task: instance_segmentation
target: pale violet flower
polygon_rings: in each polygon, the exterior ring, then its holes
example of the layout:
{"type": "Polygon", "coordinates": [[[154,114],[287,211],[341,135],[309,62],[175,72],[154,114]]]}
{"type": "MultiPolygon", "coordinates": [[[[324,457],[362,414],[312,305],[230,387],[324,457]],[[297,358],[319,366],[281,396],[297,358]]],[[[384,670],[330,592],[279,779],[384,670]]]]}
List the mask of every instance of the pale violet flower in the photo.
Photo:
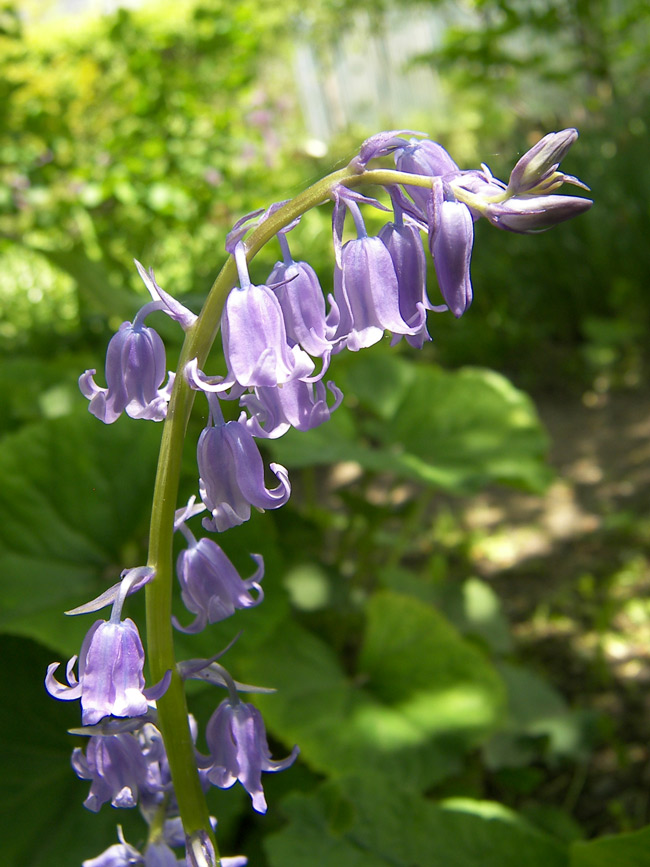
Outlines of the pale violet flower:
{"type": "Polygon", "coordinates": [[[472,215],[466,205],[455,200],[453,194],[441,179],[434,179],[433,191],[428,204],[429,230],[429,246],[432,255],[440,289],[447,306],[456,317],[460,317],[472,302],[472,287],[470,275],[470,262],[474,235],[472,215]]]}
{"type": "Polygon", "coordinates": [[[121,611],[132,582],[140,581],[139,570],[132,570],[131,580],[123,580],[113,606],[109,621],[97,620],[84,637],[79,656],[78,681],[73,670],[78,657],[74,656],[68,662],[66,670],[68,685],[62,685],[54,677],[54,673],[59,666],[59,662],[49,665],[45,682],[46,689],[53,697],[63,700],[81,700],[83,725],[93,725],[106,716],[129,717],[141,716],[147,713],[149,702],[160,698],[169,685],[172,672],[168,672],[157,685],[144,689],[144,651],[137,626],[130,618],[121,621],[121,611]]]}
{"type": "Polygon", "coordinates": [[[166,374],[166,359],[163,341],[155,330],[144,325],[144,319],[151,311],[160,309],[162,302],[150,302],[139,311],[133,322],[124,322],[108,344],[105,371],[107,388],[100,387],[94,382],[95,369],[86,370],[79,378],[79,386],[82,393],[89,401],[89,411],[106,424],[114,423],[124,411],[132,418],[160,421],[165,418],[174,378],[171,372],[165,388],[161,387],[166,374]]]}
{"type": "Polygon", "coordinates": [[[270,467],[279,480],[279,486],[268,490],[264,483],[264,463],[251,434],[244,425],[236,421],[224,422],[217,395],[206,392],[210,408],[209,423],[200,435],[197,450],[199,473],[199,490],[202,501],[212,517],[203,519],[204,529],[221,532],[249,520],[252,506],[261,510],[278,508],[288,501],[291,490],[287,470],[279,464],[271,463],[270,467]]]}
{"type": "Polygon", "coordinates": [[[188,541],[188,547],[180,552],[177,562],[177,572],[181,590],[181,598],[187,610],[196,615],[194,620],[189,626],[182,626],[174,616],[173,621],[175,628],[185,633],[197,633],[203,630],[208,623],[216,623],[234,614],[235,610],[255,606],[263,600],[264,596],[260,583],[264,573],[263,558],[259,555],[251,555],[257,566],[254,575],[244,581],[220,546],[207,537],[198,541],[185,525],[181,524],[180,529],[188,541]],[[255,591],[255,596],[251,595],[251,590],[255,591]]]}
{"type": "Polygon", "coordinates": [[[252,285],[248,272],[245,247],[241,241],[234,250],[239,274],[240,286],[233,289],[227,297],[221,321],[223,346],[228,372],[220,390],[239,384],[245,388],[257,386],[273,386],[293,380],[306,378],[314,371],[314,365],[309,356],[297,345],[290,346],[281,305],[273,290],[266,285],[252,285]]]}
{"type": "Polygon", "coordinates": [[[261,772],[277,772],[289,767],[295,760],[299,752],[298,747],[294,748],[288,757],[280,761],[271,759],[262,716],[252,704],[241,702],[236,697],[223,700],[211,717],[206,728],[206,739],[210,753],[209,758],[199,761],[207,770],[207,778],[212,784],[222,788],[229,788],[238,780],[251,796],[254,810],[265,814],[267,807],[261,780],[261,772]]]}

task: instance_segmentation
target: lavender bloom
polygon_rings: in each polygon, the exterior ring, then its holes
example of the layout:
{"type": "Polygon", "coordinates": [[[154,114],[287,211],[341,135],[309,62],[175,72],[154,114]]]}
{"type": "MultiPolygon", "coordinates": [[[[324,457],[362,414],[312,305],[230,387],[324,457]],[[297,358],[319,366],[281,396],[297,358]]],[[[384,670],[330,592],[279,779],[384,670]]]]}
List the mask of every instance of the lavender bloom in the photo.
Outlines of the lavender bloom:
{"type": "Polygon", "coordinates": [[[498,203],[490,203],[485,206],[484,214],[490,223],[498,228],[517,233],[530,233],[543,231],[557,224],[587,211],[593,204],[592,200],[575,196],[552,195],[529,197],[513,197],[498,203]]]}
{"type": "Polygon", "coordinates": [[[273,288],[283,313],[287,336],[290,341],[301,346],[309,355],[323,359],[322,376],[327,368],[340,315],[338,309],[330,296],[331,311],[326,317],[325,301],[317,275],[311,266],[305,262],[295,262],[291,256],[285,234],[280,232],[278,238],[283,254],[283,262],[276,263],[268,279],[268,284],[273,288]]]}
{"type": "Polygon", "coordinates": [[[278,761],[271,759],[262,716],[253,705],[230,698],[224,700],[212,715],[206,727],[206,739],[210,752],[207,774],[209,782],[221,788],[229,788],[238,780],[251,796],[254,810],[264,814],[267,808],[261,781],[261,772],[277,772],[290,766],[295,760],[299,751],[297,746],[286,759],[278,761]]]}
{"type": "Polygon", "coordinates": [[[570,128],[561,131],[547,134],[523,155],[512,170],[508,185],[509,196],[548,194],[564,183],[569,183],[589,189],[576,178],[558,171],[559,164],[578,137],[577,129],[570,128]]]}
{"type": "MultiPolygon", "coordinates": [[[[337,336],[346,336],[346,348],[355,351],[373,345],[381,339],[385,329],[396,335],[413,335],[419,331],[422,323],[411,326],[402,317],[399,304],[399,284],[392,258],[387,248],[380,238],[367,236],[364,223],[356,202],[347,200],[346,205],[353,216],[359,237],[343,245],[340,256],[340,264],[335,271],[335,296],[341,315],[337,336]]],[[[338,235],[338,227],[335,220],[335,235],[338,235]]]]}
{"type": "Polygon", "coordinates": [[[243,424],[233,421],[225,424],[216,395],[206,393],[210,406],[210,422],[200,435],[197,450],[197,456],[200,476],[199,489],[201,498],[213,519],[203,518],[204,529],[221,532],[249,520],[252,505],[261,510],[277,508],[285,504],[289,498],[291,489],[286,468],[271,462],[270,467],[281,483],[274,489],[267,489],[264,484],[264,467],[261,456],[252,436],[243,424]]]}
{"type": "Polygon", "coordinates": [[[434,179],[433,196],[429,200],[429,245],[433,258],[439,285],[444,299],[452,313],[458,318],[463,314],[472,301],[472,288],[470,276],[470,261],[473,242],[473,223],[472,216],[467,206],[454,200],[452,195],[441,179],[434,179]]]}
{"type": "MultiPolygon", "coordinates": [[[[396,149],[394,154],[396,167],[399,171],[415,174],[437,177],[459,172],[459,168],[448,153],[439,143],[425,140],[410,139],[403,148],[396,149]]],[[[423,187],[409,186],[407,191],[423,214],[426,215],[430,191],[423,187]]]]}
{"type": "Polygon", "coordinates": [[[434,309],[426,294],[426,261],[418,228],[404,222],[401,208],[398,198],[392,195],[396,222],[386,224],[380,231],[378,236],[386,247],[392,259],[398,282],[398,297],[400,313],[404,321],[410,326],[418,329],[414,335],[406,335],[407,342],[416,348],[421,348],[425,340],[431,340],[426,327],[426,309],[434,309]]]}
{"type": "Polygon", "coordinates": [[[73,670],[77,657],[72,657],[67,664],[66,671],[68,686],[61,685],[54,677],[54,673],[59,666],[58,662],[48,666],[45,684],[47,691],[55,698],[65,700],[81,699],[83,725],[93,725],[106,716],[135,717],[147,714],[148,702],[159,698],[167,689],[171,676],[170,671],[154,686],[144,690],[144,651],[136,624],[128,618],[122,622],[120,618],[123,605],[132,584],[140,580],[140,569],[134,569],[130,576],[122,581],[109,621],[97,620],[85,636],[79,655],[79,680],[75,678],[73,670]]]}
{"type": "Polygon", "coordinates": [[[314,428],[328,420],[331,414],[340,404],[344,396],[332,381],[327,382],[327,387],[335,399],[332,406],[328,406],[325,385],[320,381],[313,383],[297,380],[275,388],[256,388],[253,394],[247,394],[241,397],[240,404],[246,408],[252,416],[246,420],[243,413],[240,420],[255,437],[276,438],[284,434],[291,427],[304,431],[314,428]]]}
{"type": "Polygon", "coordinates": [[[189,547],[180,553],[177,563],[177,571],[181,588],[181,596],[186,608],[197,616],[190,626],[183,627],[173,618],[174,627],[185,633],[198,633],[209,623],[215,623],[232,615],[238,609],[255,606],[263,600],[263,592],[259,583],[264,573],[263,558],[259,555],[251,555],[258,568],[251,578],[243,580],[221,548],[212,539],[202,538],[197,542],[194,535],[182,524],[181,529],[188,541],[189,547]],[[256,598],[249,593],[253,589],[257,592],[256,598]]]}
{"type": "Polygon", "coordinates": [[[144,854],[144,867],[178,867],[186,863],[185,858],[178,859],[173,851],[168,845],[164,839],[155,840],[147,844],[144,854]]]}
{"type": "Polygon", "coordinates": [[[314,366],[308,355],[297,346],[291,347],[288,342],[283,312],[277,297],[268,286],[252,284],[249,279],[244,246],[241,242],[236,245],[235,252],[241,286],[231,291],[227,298],[222,317],[223,348],[228,367],[228,375],[222,386],[222,391],[236,383],[244,387],[271,386],[306,377],[312,373],[314,366]]]}
{"type": "Polygon", "coordinates": [[[174,376],[170,373],[167,385],[161,388],[166,372],[165,349],[161,338],[154,329],[144,326],[143,322],[148,313],[161,308],[161,302],[150,302],[139,311],[133,322],[124,322],[111,340],[107,350],[105,374],[108,388],[100,388],[94,381],[95,368],[88,370],[79,377],[79,386],[82,393],[90,402],[88,411],[107,424],[115,422],[124,411],[131,417],[159,421],[165,418],[174,376]]]}
{"type": "Polygon", "coordinates": [[[373,159],[385,156],[399,149],[409,148],[409,142],[400,137],[406,134],[417,136],[426,136],[426,133],[421,133],[409,130],[392,130],[381,132],[370,137],[363,142],[358,155],[353,158],[349,165],[361,172],[365,169],[368,163],[373,159]]]}
{"type": "Polygon", "coordinates": [[[97,812],[103,804],[109,802],[116,808],[131,808],[137,804],[139,792],[147,783],[147,765],[136,737],[128,733],[107,736],[94,736],[90,738],[85,755],[80,748],[74,748],[71,763],[79,778],[92,781],[89,793],[83,804],[91,811],[97,812]]]}
{"type": "Polygon", "coordinates": [[[118,825],[118,836],[120,843],[111,846],[101,854],[95,858],[84,860],[81,867],[138,867],[145,862],[138,850],[126,842],[123,835],[121,827],[118,825]]]}

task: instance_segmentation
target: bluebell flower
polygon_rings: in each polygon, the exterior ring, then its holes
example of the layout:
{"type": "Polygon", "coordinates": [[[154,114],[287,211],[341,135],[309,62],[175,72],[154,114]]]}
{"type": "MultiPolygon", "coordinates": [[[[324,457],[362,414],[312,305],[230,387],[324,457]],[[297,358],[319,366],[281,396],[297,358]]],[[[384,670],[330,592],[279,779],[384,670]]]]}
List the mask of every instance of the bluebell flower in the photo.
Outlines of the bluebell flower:
{"type": "Polygon", "coordinates": [[[236,383],[244,387],[271,386],[307,377],[314,371],[314,365],[309,356],[297,345],[289,346],[282,308],[274,292],[268,286],[252,284],[248,273],[245,247],[241,241],[234,250],[241,285],[231,291],[227,298],[221,320],[223,347],[228,373],[220,390],[224,390],[236,383]]]}
{"type": "Polygon", "coordinates": [[[278,238],[283,254],[283,262],[277,262],[268,278],[268,284],[273,290],[279,301],[283,314],[287,337],[291,344],[299,344],[303,350],[312,356],[323,359],[323,364],[320,375],[324,374],[328,365],[340,316],[335,301],[330,294],[330,313],[326,314],[325,299],[317,276],[314,270],[307,262],[295,262],[291,255],[285,233],[279,233],[278,238]]]}
{"type": "Polygon", "coordinates": [[[265,813],[267,808],[261,780],[261,772],[277,772],[289,767],[295,760],[299,752],[296,746],[287,758],[278,761],[271,758],[262,717],[259,711],[252,705],[229,697],[221,703],[212,715],[206,727],[206,739],[210,753],[209,759],[200,763],[207,768],[207,778],[212,784],[222,788],[229,788],[238,780],[252,798],[253,808],[260,813],[265,813]]]}
{"type": "Polygon", "coordinates": [[[558,132],[548,133],[521,157],[511,172],[507,189],[510,196],[533,195],[544,195],[552,192],[564,183],[568,183],[588,189],[588,187],[576,178],[558,171],[559,164],[578,137],[577,129],[569,128],[558,132]]]}
{"type": "Polygon", "coordinates": [[[70,659],[66,667],[67,686],[60,684],[54,677],[54,673],[59,666],[59,662],[49,665],[45,682],[46,689],[53,697],[63,700],[81,700],[83,725],[93,725],[106,716],[135,717],[146,714],[149,702],[157,699],[166,691],[172,674],[168,671],[158,684],[145,689],[143,672],[144,664],[144,650],[136,624],[130,619],[121,620],[121,611],[132,583],[141,582],[140,569],[134,569],[128,580],[123,580],[113,606],[110,621],[96,620],[84,638],[79,655],[78,680],[74,675],[75,656],[70,659]]]}
{"type": "MultiPolygon", "coordinates": [[[[368,236],[358,205],[342,191],[338,195],[353,216],[358,237],[345,243],[340,250],[340,260],[337,264],[334,277],[335,298],[340,312],[340,322],[336,337],[344,337],[347,348],[354,351],[373,345],[381,339],[386,329],[394,335],[414,335],[421,329],[421,321],[411,327],[402,317],[399,301],[399,283],[391,255],[381,238],[368,236]]],[[[342,225],[336,209],[333,217],[335,245],[339,244],[342,225]]]]}
{"type": "Polygon", "coordinates": [[[79,748],[74,748],[71,760],[72,765],[79,778],[91,781],[91,787],[84,804],[90,811],[97,812],[104,803],[110,802],[114,808],[131,808],[137,804],[140,790],[147,785],[147,765],[137,738],[131,732],[107,736],[97,735],[90,738],[85,753],[79,748]]]}
{"type": "Polygon", "coordinates": [[[99,387],[94,380],[95,369],[86,370],[79,378],[79,386],[82,393],[89,401],[89,411],[102,421],[108,424],[115,422],[125,410],[129,417],[160,421],[165,418],[174,378],[171,372],[166,386],[161,388],[166,372],[165,349],[161,338],[155,330],[144,325],[144,319],[151,311],[160,309],[161,302],[150,302],[141,309],[132,322],[124,322],[109,343],[107,351],[105,372],[107,388],[99,387]]]}
{"type": "Polygon", "coordinates": [[[409,130],[392,130],[381,132],[370,137],[363,142],[358,155],[350,161],[349,166],[360,172],[364,170],[369,162],[373,159],[385,156],[397,150],[402,150],[409,147],[409,142],[401,137],[407,134],[415,136],[426,137],[426,133],[417,132],[409,130]]]}
{"type": "Polygon", "coordinates": [[[560,195],[519,196],[509,198],[501,202],[485,204],[484,215],[492,225],[498,228],[517,233],[530,233],[543,231],[559,223],[572,218],[588,210],[593,204],[592,200],[581,197],[560,195]]]}
{"type": "MultiPolygon", "coordinates": [[[[400,171],[414,174],[438,177],[460,172],[459,168],[444,147],[438,143],[427,140],[410,139],[402,148],[395,149],[394,154],[396,168],[400,171]]],[[[409,186],[407,191],[423,214],[427,214],[428,201],[430,197],[430,191],[423,187],[409,186]]]]}
{"type": "Polygon", "coordinates": [[[209,423],[200,435],[197,448],[197,456],[199,471],[199,490],[202,501],[211,515],[211,519],[203,518],[204,529],[221,532],[249,520],[252,506],[261,510],[278,508],[288,501],[291,490],[287,470],[279,464],[271,463],[270,468],[280,481],[275,489],[266,489],[264,482],[264,465],[260,454],[251,434],[242,423],[235,421],[225,422],[216,395],[206,392],[210,407],[209,423]]]}
{"type": "Polygon", "coordinates": [[[472,302],[472,288],[470,274],[470,262],[474,236],[472,215],[466,205],[455,200],[453,194],[441,179],[434,179],[433,189],[428,205],[429,227],[429,246],[433,259],[440,290],[447,305],[455,317],[460,317],[472,302]]]}
{"type": "Polygon", "coordinates": [[[426,291],[426,260],[420,234],[419,224],[404,221],[404,198],[397,189],[391,188],[390,192],[394,211],[394,221],[383,226],[378,235],[386,247],[392,259],[398,283],[398,298],[400,313],[404,321],[412,328],[417,328],[416,334],[405,334],[406,341],[416,348],[421,348],[424,342],[431,339],[428,333],[426,324],[427,310],[446,311],[446,306],[434,307],[429,300],[426,291]]]}
{"type": "Polygon", "coordinates": [[[181,589],[181,598],[186,608],[197,617],[189,626],[181,626],[175,616],[172,621],[178,630],[187,633],[198,633],[209,623],[216,623],[234,614],[235,610],[255,606],[265,598],[260,583],[264,573],[263,558],[259,555],[251,555],[258,568],[251,578],[243,580],[223,550],[211,539],[203,538],[198,541],[183,523],[180,527],[190,546],[180,552],[177,562],[177,572],[181,589]],[[256,596],[251,595],[250,590],[255,590],[256,596]]]}
{"type": "Polygon", "coordinates": [[[82,861],[82,867],[137,867],[144,864],[144,858],[137,849],[126,842],[123,835],[121,827],[118,825],[118,837],[120,842],[111,846],[97,857],[82,861]]]}
{"type": "Polygon", "coordinates": [[[343,394],[332,381],[328,381],[327,388],[334,397],[333,405],[328,405],[326,388],[322,381],[314,383],[297,380],[274,388],[256,388],[253,393],[242,396],[239,403],[251,414],[247,420],[244,415],[240,419],[254,436],[264,438],[276,438],[283,435],[291,427],[303,431],[313,429],[329,419],[332,413],[340,404],[343,398],[343,394]]]}

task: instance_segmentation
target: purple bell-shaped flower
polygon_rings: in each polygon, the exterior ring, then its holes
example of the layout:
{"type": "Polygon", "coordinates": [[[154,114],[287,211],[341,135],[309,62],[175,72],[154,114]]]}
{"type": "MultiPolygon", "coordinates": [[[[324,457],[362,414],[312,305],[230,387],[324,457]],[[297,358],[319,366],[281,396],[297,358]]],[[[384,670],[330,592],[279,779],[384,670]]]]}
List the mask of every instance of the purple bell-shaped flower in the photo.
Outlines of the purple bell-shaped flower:
{"type": "Polygon", "coordinates": [[[259,711],[251,704],[242,702],[235,696],[224,700],[213,713],[206,727],[206,739],[210,753],[206,764],[208,781],[221,788],[229,788],[238,780],[251,796],[254,810],[265,814],[267,807],[261,780],[261,772],[278,772],[288,767],[296,760],[299,750],[296,746],[287,758],[277,761],[271,758],[262,717],[259,711]]]}
{"type": "Polygon", "coordinates": [[[221,532],[249,520],[252,506],[261,510],[278,508],[288,501],[291,490],[287,470],[279,464],[271,463],[270,467],[281,483],[275,489],[266,489],[264,482],[264,466],[261,456],[252,436],[243,424],[236,421],[224,422],[217,395],[206,392],[210,407],[210,421],[199,437],[197,452],[199,472],[199,488],[201,499],[213,518],[203,518],[204,529],[221,532]]]}
{"type": "MultiPolygon", "coordinates": [[[[439,143],[428,140],[410,139],[405,146],[394,151],[395,166],[398,170],[407,173],[437,177],[459,172],[459,168],[446,150],[439,143]]],[[[408,186],[407,191],[419,208],[422,214],[426,216],[431,191],[423,187],[408,186]]]]}
{"type": "MultiPolygon", "coordinates": [[[[337,265],[334,277],[335,297],[341,316],[337,336],[346,338],[346,348],[355,351],[371,346],[380,340],[386,329],[394,335],[414,335],[422,328],[421,318],[413,327],[405,321],[400,311],[399,294],[399,283],[391,255],[381,238],[367,236],[364,222],[356,201],[345,198],[342,192],[341,198],[353,217],[357,231],[358,237],[345,243],[340,250],[340,261],[337,265]]],[[[336,208],[333,219],[335,232],[335,248],[340,246],[340,231],[342,227],[336,208]]]]}
{"type": "Polygon", "coordinates": [[[129,732],[112,735],[98,735],[90,737],[85,753],[79,748],[74,748],[71,760],[72,765],[79,778],[91,781],[90,791],[84,803],[89,810],[97,812],[103,804],[109,802],[116,808],[131,808],[137,804],[140,790],[147,785],[147,764],[136,737],[129,732]]]}
{"type": "Polygon", "coordinates": [[[82,393],[90,402],[89,411],[105,423],[110,424],[117,420],[124,411],[131,417],[159,421],[165,418],[173,381],[171,372],[166,386],[161,388],[166,372],[165,349],[161,338],[154,329],[144,326],[144,319],[149,313],[162,308],[162,302],[155,301],[147,304],[139,311],[133,322],[124,322],[111,340],[107,350],[105,373],[108,388],[99,387],[94,380],[95,369],[86,370],[79,379],[79,386],[82,393]]]}
{"type": "Polygon", "coordinates": [[[274,291],[282,309],[288,339],[290,343],[297,344],[311,356],[323,359],[322,375],[327,369],[339,320],[339,310],[330,295],[331,312],[326,316],[325,299],[317,276],[314,270],[307,262],[295,262],[291,255],[285,233],[279,233],[278,238],[283,254],[283,262],[277,262],[268,278],[268,284],[274,291]]]}
{"type": "Polygon", "coordinates": [[[240,241],[234,249],[241,285],[231,291],[226,301],[221,321],[224,354],[228,367],[228,374],[221,387],[222,391],[236,383],[244,387],[273,386],[293,380],[306,378],[313,372],[314,364],[306,353],[297,345],[289,346],[282,308],[277,297],[268,286],[252,284],[248,273],[244,244],[240,241]]]}
{"type": "Polygon", "coordinates": [[[433,193],[429,201],[428,211],[429,221],[429,244],[441,292],[448,307],[458,319],[472,303],[472,287],[470,275],[470,264],[474,233],[472,216],[467,206],[455,200],[454,196],[441,179],[434,179],[433,193]]]}
{"type": "Polygon", "coordinates": [[[158,699],[167,689],[171,676],[170,671],[153,687],[144,689],[144,650],[136,624],[130,619],[120,620],[122,607],[132,582],[139,580],[136,569],[131,580],[122,581],[109,621],[97,620],[85,636],[79,655],[78,682],[74,675],[73,670],[77,657],[71,657],[66,668],[68,686],[60,684],[54,677],[54,673],[59,666],[58,662],[48,666],[45,684],[47,691],[55,698],[65,700],[81,700],[83,725],[93,725],[106,716],[135,717],[144,715],[147,711],[149,702],[158,699]]]}
{"type": "Polygon", "coordinates": [[[259,555],[251,555],[258,568],[251,578],[243,580],[223,550],[211,539],[203,538],[198,541],[185,525],[181,524],[180,529],[190,545],[180,553],[177,562],[177,572],[181,588],[181,598],[186,608],[196,616],[194,622],[185,628],[173,617],[174,626],[180,631],[187,633],[198,633],[209,623],[216,623],[234,614],[235,610],[255,606],[263,600],[264,593],[259,583],[264,575],[263,558],[259,555]],[[256,591],[256,596],[251,595],[250,590],[256,591]]]}
{"type": "Polygon", "coordinates": [[[240,398],[240,405],[245,407],[251,415],[247,420],[244,413],[240,419],[254,436],[264,438],[276,438],[283,435],[291,427],[304,431],[313,429],[329,419],[331,414],[340,404],[344,395],[331,380],[326,386],[334,397],[333,405],[328,405],[326,388],[322,380],[315,383],[296,381],[274,388],[256,388],[253,394],[246,394],[240,398]]]}

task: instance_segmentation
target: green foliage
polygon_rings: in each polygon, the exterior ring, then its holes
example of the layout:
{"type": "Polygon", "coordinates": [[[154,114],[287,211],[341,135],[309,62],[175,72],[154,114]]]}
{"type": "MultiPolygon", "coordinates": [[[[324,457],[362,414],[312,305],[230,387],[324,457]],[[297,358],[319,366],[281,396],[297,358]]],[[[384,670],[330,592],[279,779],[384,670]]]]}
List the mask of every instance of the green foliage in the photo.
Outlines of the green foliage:
{"type": "Polygon", "coordinates": [[[505,379],[492,371],[467,368],[451,373],[431,366],[417,366],[377,348],[342,361],[339,380],[348,400],[336,413],[328,425],[304,434],[293,431],[269,444],[274,456],[289,468],[354,460],[367,470],[383,471],[456,493],[471,491],[491,482],[507,482],[540,491],[551,477],[542,460],[548,443],[530,399],[505,379]]]}
{"type": "MultiPolygon", "coordinates": [[[[547,439],[530,398],[489,366],[508,371],[518,385],[583,384],[597,378],[634,384],[642,370],[648,321],[646,220],[650,178],[646,152],[648,20],[640,4],[487,2],[473,3],[475,18],[453,21],[439,50],[420,59],[438,68],[450,110],[422,125],[471,161],[495,152],[493,170],[505,177],[516,153],[548,129],[577,124],[583,135],[566,168],[592,183],[597,207],[574,225],[532,238],[500,235],[479,224],[473,267],[476,300],[462,323],[432,315],[433,343],[420,354],[380,347],[333,361],[333,374],[347,399],[324,428],[267,443],[268,452],[290,468],[295,487],[291,503],[277,514],[258,515],[218,540],[243,574],[250,574],[249,551],[265,555],[265,603],[193,638],[177,637],[179,656],[213,655],[246,627],[231,656],[236,677],[279,689],[256,699],[267,721],[275,756],[299,743],[302,764],[265,782],[273,807],[262,824],[238,789],[214,796],[225,851],[246,851],[256,865],[502,867],[590,867],[647,863],[648,831],[585,842],[565,808],[536,802],[541,780],[584,761],[595,740],[595,719],[571,705],[520,658],[495,590],[467,572],[462,550],[468,536],[435,516],[431,503],[501,484],[539,493],[548,482],[547,439]],[[335,478],[341,467],[353,472],[346,482],[335,478]]],[[[95,817],[79,806],[87,790],[68,767],[77,707],[46,698],[41,684],[47,663],[76,653],[90,620],[61,613],[101,592],[126,567],[143,563],[160,426],[123,420],[107,429],[82,410],[75,379],[83,369],[98,365],[110,331],[141,304],[143,292],[131,263],[133,256],[155,267],[159,283],[197,309],[221,262],[224,236],[240,215],[291,193],[330,168],[301,153],[289,53],[296,26],[314,30],[322,51],[365,4],[380,28],[382,4],[332,0],[305,10],[297,2],[198,0],[106,15],[67,33],[27,28],[5,3],[0,14],[0,330],[0,632],[11,697],[0,714],[0,739],[7,753],[1,810],[13,830],[3,840],[3,856],[18,867],[70,867],[112,843],[117,820],[137,845],[143,832],[135,816],[106,807],[95,817]]],[[[295,246],[317,269],[327,289],[332,269],[329,213],[305,217],[295,246]]],[[[214,690],[194,689],[193,706],[203,724],[216,704],[214,690]]],[[[185,496],[196,492],[195,452],[188,444],[182,489],[185,496]]],[[[275,254],[271,248],[252,266],[263,275],[275,254]]],[[[170,362],[179,339],[169,328],[170,362]]]]}

